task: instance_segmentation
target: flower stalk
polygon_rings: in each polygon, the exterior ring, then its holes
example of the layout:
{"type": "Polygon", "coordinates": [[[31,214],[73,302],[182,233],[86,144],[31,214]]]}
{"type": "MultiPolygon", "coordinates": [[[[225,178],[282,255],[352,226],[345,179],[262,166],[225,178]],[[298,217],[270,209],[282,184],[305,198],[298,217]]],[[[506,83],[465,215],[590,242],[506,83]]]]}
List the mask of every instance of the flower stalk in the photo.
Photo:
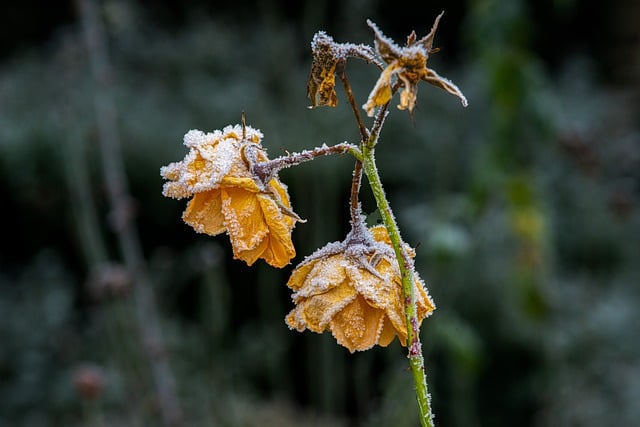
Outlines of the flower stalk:
{"type": "Polygon", "coordinates": [[[347,142],[343,142],[332,146],[328,146],[324,145],[316,148],[298,153],[291,153],[268,161],[256,162],[251,165],[251,171],[265,183],[272,179],[282,170],[289,167],[301,164],[308,161],[314,160],[315,158],[334,154],[344,154],[348,152],[357,157],[360,155],[357,147],[347,142]]]}
{"type": "Polygon", "coordinates": [[[285,185],[279,181],[278,172],[325,155],[349,153],[355,157],[349,204],[351,229],[344,240],[329,243],[304,259],[293,271],[287,285],[293,292],[292,297],[295,307],[284,319],[291,330],[321,332],[330,331],[338,343],[352,352],[368,350],[376,345],[386,347],[397,338],[407,349],[419,411],[420,422],[423,427],[434,427],[419,331],[420,323],[435,310],[435,306],[414,266],[415,251],[404,242],[382,185],[375,159],[375,148],[393,96],[400,90],[399,109],[412,113],[417,103],[418,82],[424,81],[456,96],[465,107],[468,102],[457,86],[427,67],[428,57],[439,50],[432,45],[441,13],[436,19],[430,32],[420,40],[413,31],[403,48],[384,35],[373,22],[367,21],[375,35],[375,50],[369,46],[336,42],[324,32],[318,32],[311,43],[313,58],[307,89],[312,108],[320,106],[337,107],[336,76],[340,79],[349,105],[354,115],[360,136],[359,146],[345,142],[331,146],[326,145],[270,160],[261,144],[262,133],[243,124],[210,133],[192,130],[185,135],[184,144],[191,149],[184,160],[163,167],[160,174],[170,182],[164,184],[163,195],[176,198],[192,197],[182,218],[197,231],[215,235],[225,232],[230,236],[235,258],[244,260],[249,266],[260,257],[274,267],[283,268],[295,255],[291,233],[296,222],[304,222],[293,212],[285,185]],[[346,73],[346,62],[350,56],[378,66],[382,72],[363,107],[369,117],[374,117],[371,129],[365,126],[346,73]],[[359,198],[363,173],[367,177],[384,225],[366,228],[359,198]]]}
{"type": "MultiPolygon", "coordinates": [[[[423,427],[430,427],[434,426],[425,372],[425,368],[419,334],[419,323],[418,314],[416,309],[415,286],[413,279],[413,262],[404,249],[398,226],[384,191],[374,158],[374,148],[363,149],[363,168],[372,191],[383,222],[391,241],[401,273],[404,310],[407,327],[407,340],[408,356],[414,383],[420,416],[420,422],[423,427]]],[[[377,139],[377,135],[373,133],[373,139],[377,139]]],[[[375,141],[370,141],[371,145],[375,145],[375,141]]]]}

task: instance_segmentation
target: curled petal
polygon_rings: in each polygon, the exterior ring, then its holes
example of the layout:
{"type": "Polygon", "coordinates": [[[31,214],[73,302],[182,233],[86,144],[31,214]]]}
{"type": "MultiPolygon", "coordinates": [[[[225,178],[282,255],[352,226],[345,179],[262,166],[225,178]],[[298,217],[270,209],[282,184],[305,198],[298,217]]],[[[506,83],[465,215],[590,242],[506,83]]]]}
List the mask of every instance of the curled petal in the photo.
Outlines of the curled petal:
{"type": "MultiPolygon", "coordinates": [[[[388,319],[383,319],[382,331],[381,330],[378,344],[383,347],[388,346],[393,340],[396,336],[396,329],[393,325],[388,319]]],[[[401,342],[403,342],[402,340],[401,338],[401,342]]]]}
{"type": "Polygon", "coordinates": [[[458,97],[464,107],[468,107],[468,102],[466,98],[459,88],[455,84],[449,80],[440,76],[433,70],[427,68],[427,74],[422,78],[427,82],[446,91],[454,96],[458,97]]]}
{"type": "Polygon", "coordinates": [[[267,243],[266,248],[260,253],[260,257],[264,259],[268,264],[276,267],[281,268],[288,264],[290,259],[295,256],[295,250],[291,239],[291,235],[290,231],[293,226],[294,222],[292,218],[285,215],[270,195],[259,194],[258,198],[268,230],[267,243]]]}
{"type": "Polygon", "coordinates": [[[325,67],[317,61],[313,61],[312,67],[307,87],[307,94],[312,103],[311,107],[322,106],[328,106],[333,107],[337,106],[337,94],[335,88],[335,70],[337,61],[325,67]]]}
{"type": "Polygon", "coordinates": [[[400,73],[399,78],[403,80],[404,87],[400,94],[400,102],[397,109],[404,110],[409,110],[411,113],[415,106],[417,98],[417,93],[418,87],[416,83],[410,81],[401,74],[400,73]]]}
{"type": "Polygon", "coordinates": [[[384,105],[390,101],[392,96],[391,84],[392,85],[391,79],[394,73],[398,72],[398,68],[395,63],[388,66],[381,74],[370,94],[367,101],[363,106],[363,109],[366,110],[368,117],[373,117],[375,108],[384,105]]]}
{"type": "Polygon", "coordinates": [[[314,332],[320,333],[324,331],[328,326],[333,317],[353,301],[357,296],[357,292],[347,284],[343,283],[322,294],[317,295],[312,298],[301,298],[296,307],[288,316],[286,320],[290,327],[301,331],[306,328],[314,332]]]}
{"type": "Polygon", "coordinates": [[[418,42],[423,45],[427,52],[430,53],[435,50],[433,48],[433,43],[436,30],[439,22],[444,13],[444,11],[437,16],[433,25],[429,33],[418,42]]]}
{"type": "Polygon", "coordinates": [[[311,46],[312,46],[313,60],[307,86],[307,94],[312,103],[311,107],[320,106],[329,106],[333,107],[337,105],[337,95],[335,89],[335,72],[337,64],[342,55],[340,45],[324,32],[318,32],[314,36],[311,46]]]}
{"type": "Polygon", "coordinates": [[[361,296],[357,296],[357,298],[336,314],[331,321],[330,327],[331,331],[338,343],[347,348],[350,352],[367,350],[374,346],[379,340],[384,323],[384,312],[368,305],[361,296]]]}
{"type": "Polygon", "coordinates": [[[231,240],[235,257],[239,257],[242,252],[255,249],[262,241],[269,231],[263,217],[262,211],[256,194],[239,188],[229,187],[221,189],[222,207],[222,213],[224,214],[226,226],[231,240]]]}
{"type": "Polygon", "coordinates": [[[294,294],[294,299],[301,297],[310,297],[321,294],[342,283],[347,279],[347,275],[344,265],[344,259],[340,256],[332,256],[325,259],[321,262],[317,261],[312,263],[312,268],[307,270],[302,265],[302,270],[306,272],[304,279],[305,283],[304,287],[294,294]]]}
{"type": "Polygon", "coordinates": [[[188,204],[183,216],[183,220],[194,228],[198,232],[214,236],[227,230],[224,221],[224,217],[221,212],[222,204],[220,190],[211,190],[209,191],[196,194],[188,204]]]}
{"type": "Polygon", "coordinates": [[[402,54],[402,49],[398,46],[389,38],[384,35],[380,30],[375,23],[370,20],[367,20],[367,24],[374,32],[375,40],[375,44],[376,50],[380,56],[385,62],[390,63],[395,60],[399,58],[402,54]]]}

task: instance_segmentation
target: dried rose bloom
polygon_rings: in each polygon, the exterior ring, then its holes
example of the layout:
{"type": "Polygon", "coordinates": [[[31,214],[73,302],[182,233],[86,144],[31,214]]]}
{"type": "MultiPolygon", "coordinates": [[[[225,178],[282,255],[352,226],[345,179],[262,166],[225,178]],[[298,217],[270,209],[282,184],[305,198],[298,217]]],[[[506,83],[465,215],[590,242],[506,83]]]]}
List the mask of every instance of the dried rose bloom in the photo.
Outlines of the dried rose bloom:
{"type": "MultiPolygon", "coordinates": [[[[402,286],[399,268],[386,229],[380,225],[367,230],[363,224],[355,227],[343,242],[330,243],[307,258],[295,269],[287,285],[295,291],[292,298],[296,306],[285,319],[290,328],[300,331],[307,329],[319,333],[329,329],[337,341],[351,352],[367,350],[376,344],[387,347],[397,335],[401,344],[406,346],[407,332],[404,311],[402,286]]],[[[418,323],[432,313],[435,307],[416,271],[413,271],[418,323]]],[[[412,258],[414,253],[410,250],[412,258]]]]}
{"type": "Polygon", "coordinates": [[[467,100],[458,87],[450,81],[438,75],[434,70],[427,68],[427,61],[431,53],[435,53],[438,49],[433,49],[433,40],[442,12],[436,19],[430,33],[416,42],[416,35],[413,31],[409,36],[405,47],[400,47],[382,33],[374,23],[368,20],[368,24],[373,30],[375,34],[375,44],[376,50],[380,56],[388,65],[381,74],[366,103],[363,107],[369,116],[373,116],[375,108],[386,104],[392,98],[392,77],[396,76],[402,83],[403,89],[400,95],[400,101],[398,108],[402,110],[407,109],[411,112],[415,106],[417,95],[417,85],[419,81],[423,80],[448,92],[458,97],[464,106],[467,106],[467,100]]]}
{"type": "Polygon", "coordinates": [[[350,43],[338,43],[334,41],[332,37],[328,35],[325,32],[321,31],[314,35],[311,45],[313,57],[311,69],[307,87],[307,94],[312,103],[311,107],[322,106],[327,106],[334,107],[338,104],[335,88],[335,74],[339,64],[345,61],[347,57],[357,57],[368,62],[378,62],[371,47],[363,45],[357,45],[350,43]]]}
{"type": "Polygon", "coordinates": [[[163,195],[179,199],[193,196],[183,215],[183,220],[198,232],[213,235],[227,232],[230,238],[235,259],[241,259],[251,266],[259,257],[274,267],[283,267],[296,255],[290,235],[298,218],[292,211],[286,187],[276,176],[263,183],[252,171],[251,164],[268,161],[265,150],[260,145],[262,133],[256,129],[235,125],[209,133],[191,129],[184,137],[184,143],[190,150],[182,161],[172,163],[161,168],[161,175],[169,181],[164,184],[163,195]]]}

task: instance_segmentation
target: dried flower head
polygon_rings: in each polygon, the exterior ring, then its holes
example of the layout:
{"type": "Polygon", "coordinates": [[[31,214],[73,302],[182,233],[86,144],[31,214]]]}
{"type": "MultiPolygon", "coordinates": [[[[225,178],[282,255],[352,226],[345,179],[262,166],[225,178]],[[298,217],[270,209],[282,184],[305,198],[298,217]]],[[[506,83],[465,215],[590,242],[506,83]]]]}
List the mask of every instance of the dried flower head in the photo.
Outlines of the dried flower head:
{"type": "Polygon", "coordinates": [[[260,257],[273,267],[283,267],[296,255],[290,235],[298,217],[291,211],[287,187],[275,176],[264,182],[252,172],[252,164],[268,161],[266,153],[260,144],[263,135],[260,131],[247,126],[235,125],[209,133],[191,129],[184,137],[184,143],[190,150],[182,161],[172,163],[161,168],[161,175],[169,181],[164,184],[163,195],[179,199],[193,196],[183,215],[183,220],[198,232],[213,235],[227,232],[230,238],[235,258],[243,260],[250,266],[260,257]]]}
{"type": "MultiPolygon", "coordinates": [[[[300,331],[307,329],[319,333],[329,329],[337,341],[351,352],[367,350],[376,344],[386,347],[397,335],[402,345],[406,345],[407,333],[404,312],[402,284],[398,264],[385,227],[379,225],[367,230],[363,223],[355,226],[343,242],[330,243],[305,259],[294,271],[287,285],[295,291],[292,298],[296,306],[285,319],[290,328],[300,331]]],[[[432,313],[435,307],[417,273],[413,271],[418,323],[432,313]]]]}
{"type": "Polygon", "coordinates": [[[386,104],[392,98],[392,77],[396,76],[402,83],[403,89],[400,95],[400,101],[398,108],[402,110],[407,109],[411,112],[415,106],[417,95],[417,85],[419,81],[423,80],[448,92],[458,97],[464,106],[467,106],[467,100],[458,87],[450,81],[438,75],[434,70],[427,68],[427,61],[431,53],[436,53],[438,49],[433,48],[433,42],[438,23],[444,11],[437,17],[431,30],[426,36],[417,41],[415,31],[408,35],[406,47],[400,47],[382,33],[375,24],[368,19],[367,23],[374,30],[376,50],[382,59],[388,64],[381,74],[366,103],[363,107],[369,116],[373,116],[375,108],[386,104]]]}
{"type": "MultiPolygon", "coordinates": [[[[335,74],[338,66],[342,64],[347,57],[357,57],[368,62],[378,63],[371,47],[363,45],[357,45],[350,43],[336,43],[331,36],[327,35],[323,30],[315,34],[311,44],[313,57],[311,69],[307,87],[307,93],[312,103],[311,108],[318,106],[326,106],[335,107],[337,104],[337,95],[335,89],[335,74]]],[[[382,68],[382,64],[378,65],[382,68]]]]}

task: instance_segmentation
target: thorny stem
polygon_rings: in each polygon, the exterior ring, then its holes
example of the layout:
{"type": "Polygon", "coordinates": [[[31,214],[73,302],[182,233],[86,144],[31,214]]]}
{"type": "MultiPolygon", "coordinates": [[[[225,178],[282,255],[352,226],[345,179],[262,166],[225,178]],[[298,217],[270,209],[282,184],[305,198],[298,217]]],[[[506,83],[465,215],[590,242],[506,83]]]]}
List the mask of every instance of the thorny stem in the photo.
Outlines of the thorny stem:
{"type": "Polygon", "coordinates": [[[355,226],[360,221],[360,217],[361,209],[359,201],[359,193],[361,184],[363,169],[362,161],[358,159],[355,163],[353,172],[350,199],[350,217],[352,226],[355,226]]]}
{"type": "MultiPolygon", "coordinates": [[[[397,224],[385,195],[375,162],[374,152],[381,129],[388,114],[389,103],[384,104],[378,111],[370,132],[364,125],[349,82],[344,69],[343,63],[337,73],[341,80],[346,94],[355,117],[362,137],[360,150],[361,156],[357,158],[353,174],[350,203],[351,220],[353,224],[358,224],[360,209],[358,198],[363,168],[368,179],[384,224],[390,237],[399,266],[401,272],[405,318],[407,329],[407,338],[408,356],[413,377],[419,409],[421,426],[426,427],[433,427],[433,416],[430,406],[430,398],[426,381],[424,362],[419,335],[419,322],[416,308],[412,260],[405,251],[397,224]]],[[[392,95],[402,86],[399,81],[392,88],[392,95]]]]}
{"type": "Polygon", "coordinates": [[[343,85],[348,101],[356,119],[361,136],[361,140],[364,141],[369,138],[369,131],[365,126],[362,120],[359,109],[356,103],[351,86],[347,77],[345,69],[346,61],[343,61],[339,66],[337,73],[343,85]]]}
{"type": "MultiPolygon", "coordinates": [[[[357,158],[354,166],[350,198],[350,215],[351,223],[354,227],[360,220],[361,209],[359,199],[363,169],[361,159],[357,158]]],[[[357,105],[351,86],[345,71],[346,61],[340,65],[337,73],[343,85],[344,90],[347,96],[348,101],[356,119],[361,136],[361,147],[365,141],[368,140],[370,135],[369,131],[365,126],[361,117],[360,110],[357,105]]]]}
{"type": "Polygon", "coordinates": [[[352,144],[345,142],[330,146],[323,145],[312,150],[306,150],[300,153],[292,153],[264,162],[258,162],[251,164],[252,172],[255,174],[265,183],[274,177],[277,173],[283,169],[309,161],[318,157],[335,154],[343,154],[349,152],[357,158],[361,157],[359,149],[352,144]]]}
{"type": "Polygon", "coordinates": [[[363,167],[376,201],[381,217],[389,235],[399,266],[402,282],[404,311],[407,328],[407,340],[408,356],[413,378],[420,415],[420,422],[423,427],[433,427],[433,416],[430,405],[430,398],[426,381],[424,361],[419,334],[419,323],[415,297],[415,286],[413,278],[413,264],[411,259],[405,251],[398,226],[385,194],[375,161],[374,152],[380,130],[387,114],[387,104],[378,111],[370,137],[362,146],[363,167]]]}

